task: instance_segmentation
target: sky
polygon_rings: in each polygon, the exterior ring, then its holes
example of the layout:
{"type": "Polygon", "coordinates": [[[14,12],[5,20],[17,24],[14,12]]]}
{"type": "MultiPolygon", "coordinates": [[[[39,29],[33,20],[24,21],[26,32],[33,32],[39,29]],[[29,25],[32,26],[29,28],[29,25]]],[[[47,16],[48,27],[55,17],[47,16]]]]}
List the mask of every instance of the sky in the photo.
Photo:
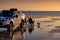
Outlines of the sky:
{"type": "Polygon", "coordinates": [[[17,8],[18,10],[27,11],[60,11],[60,0],[0,0],[0,10],[8,9],[13,8],[17,8]]]}

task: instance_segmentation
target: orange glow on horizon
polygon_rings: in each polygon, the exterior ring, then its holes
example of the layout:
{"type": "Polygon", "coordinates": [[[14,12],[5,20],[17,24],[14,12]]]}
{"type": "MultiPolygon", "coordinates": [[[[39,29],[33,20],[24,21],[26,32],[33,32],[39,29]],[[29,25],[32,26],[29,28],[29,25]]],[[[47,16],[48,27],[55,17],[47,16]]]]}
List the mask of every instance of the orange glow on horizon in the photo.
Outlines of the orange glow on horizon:
{"type": "Polygon", "coordinates": [[[7,1],[0,1],[0,10],[13,8],[18,8],[19,10],[30,11],[28,10],[33,11],[60,11],[60,1],[58,0],[32,0],[34,1],[30,0],[32,1],[28,0],[19,0],[21,1],[17,0],[17,1],[15,0],[11,1],[13,0],[9,1],[11,0],[7,1]]]}

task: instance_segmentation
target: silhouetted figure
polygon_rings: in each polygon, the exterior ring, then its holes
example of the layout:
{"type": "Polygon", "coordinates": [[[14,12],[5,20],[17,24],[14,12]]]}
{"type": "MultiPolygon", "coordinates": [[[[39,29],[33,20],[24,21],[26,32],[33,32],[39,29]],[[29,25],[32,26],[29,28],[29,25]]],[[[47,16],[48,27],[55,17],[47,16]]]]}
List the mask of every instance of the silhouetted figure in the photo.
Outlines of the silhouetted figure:
{"type": "Polygon", "coordinates": [[[30,17],[28,20],[28,21],[31,25],[33,22],[32,18],[30,17]]]}
{"type": "Polygon", "coordinates": [[[29,32],[29,33],[33,33],[32,32],[34,29],[34,22],[31,17],[28,19],[28,21],[30,25],[29,26],[29,30],[28,28],[29,32]]]}
{"type": "Polygon", "coordinates": [[[40,27],[40,23],[38,21],[37,25],[39,29],[40,27]]]}
{"type": "Polygon", "coordinates": [[[24,20],[21,20],[20,27],[20,32],[22,37],[23,37],[24,31],[24,20]]]}

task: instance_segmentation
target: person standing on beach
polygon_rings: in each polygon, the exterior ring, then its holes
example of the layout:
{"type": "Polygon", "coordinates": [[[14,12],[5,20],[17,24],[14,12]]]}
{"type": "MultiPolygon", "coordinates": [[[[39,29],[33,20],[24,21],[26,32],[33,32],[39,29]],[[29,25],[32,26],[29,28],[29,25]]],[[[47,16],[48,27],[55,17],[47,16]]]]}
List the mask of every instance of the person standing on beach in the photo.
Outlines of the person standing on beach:
{"type": "Polygon", "coordinates": [[[29,33],[32,33],[33,29],[33,23],[34,25],[32,18],[31,17],[28,19],[29,25],[28,29],[29,33]]]}
{"type": "Polygon", "coordinates": [[[28,19],[28,21],[31,25],[33,21],[31,17],[28,19]]]}
{"type": "Polygon", "coordinates": [[[20,29],[21,37],[23,37],[24,31],[24,20],[22,18],[20,25],[20,29]]]}

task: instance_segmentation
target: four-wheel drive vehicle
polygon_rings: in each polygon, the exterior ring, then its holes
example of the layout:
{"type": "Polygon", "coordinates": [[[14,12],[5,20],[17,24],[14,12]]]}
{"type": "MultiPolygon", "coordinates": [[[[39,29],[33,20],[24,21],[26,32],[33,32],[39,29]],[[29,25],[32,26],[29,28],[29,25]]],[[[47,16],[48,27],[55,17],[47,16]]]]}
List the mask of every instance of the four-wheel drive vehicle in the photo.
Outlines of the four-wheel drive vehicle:
{"type": "Polygon", "coordinates": [[[3,10],[1,14],[0,15],[0,28],[7,28],[8,32],[10,31],[10,36],[12,39],[13,33],[11,32],[14,32],[12,31],[18,28],[20,24],[22,19],[24,20],[25,18],[25,14],[22,12],[15,10],[17,9],[12,9],[10,10],[3,10]]]}

